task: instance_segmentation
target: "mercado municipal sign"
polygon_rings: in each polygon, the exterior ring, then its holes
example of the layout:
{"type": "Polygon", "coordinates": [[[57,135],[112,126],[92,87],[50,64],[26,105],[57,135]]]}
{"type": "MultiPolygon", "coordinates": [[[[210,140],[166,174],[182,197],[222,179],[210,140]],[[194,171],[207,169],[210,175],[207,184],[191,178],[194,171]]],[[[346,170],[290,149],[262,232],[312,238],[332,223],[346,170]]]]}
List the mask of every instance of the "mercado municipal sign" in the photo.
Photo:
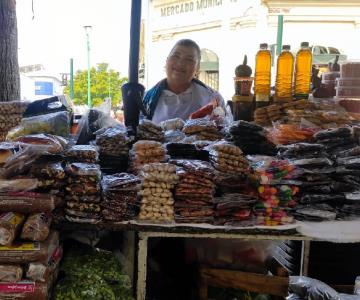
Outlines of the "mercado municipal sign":
{"type": "Polygon", "coordinates": [[[170,5],[165,7],[161,8],[161,17],[165,17],[175,15],[191,12],[197,10],[201,10],[214,7],[221,6],[223,1],[221,0],[198,0],[194,1],[190,1],[182,3],[170,5]]]}

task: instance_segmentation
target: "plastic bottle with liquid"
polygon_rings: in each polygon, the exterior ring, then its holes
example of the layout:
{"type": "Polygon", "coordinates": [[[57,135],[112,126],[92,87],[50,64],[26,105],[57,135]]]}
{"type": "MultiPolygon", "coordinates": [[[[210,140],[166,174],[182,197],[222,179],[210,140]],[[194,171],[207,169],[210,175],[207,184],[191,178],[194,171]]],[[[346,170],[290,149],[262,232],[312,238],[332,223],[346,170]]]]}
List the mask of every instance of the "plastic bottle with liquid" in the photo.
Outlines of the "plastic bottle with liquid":
{"type": "Polygon", "coordinates": [[[256,107],[261,107],[269,105],[271,86],[271,54],[269,49],[268,51],[268,43],[262,43],[259,50],[256,55],[255,72],[255,81],[254,90],[256,102],[256,107]]]}
{"type": "Polygon", "coordinates": [[[295,65],[295,78],[294,95],[296,99],[308,99],[310,91],[311,78],[312,68],[312,54],[308,42],[301,42],[301,49],[297,52],[296,56],[295,65]]]}
{"type": "Polygon", "coordinates": [[[281,54],[278,56],[277,63],[276,83],[275,88],[275,96],[274,100],[277,102],[288,102],[292,101],[292,84],[294,64],[294,58],[290,50],[290,45],[283,45],[281,54]]]}

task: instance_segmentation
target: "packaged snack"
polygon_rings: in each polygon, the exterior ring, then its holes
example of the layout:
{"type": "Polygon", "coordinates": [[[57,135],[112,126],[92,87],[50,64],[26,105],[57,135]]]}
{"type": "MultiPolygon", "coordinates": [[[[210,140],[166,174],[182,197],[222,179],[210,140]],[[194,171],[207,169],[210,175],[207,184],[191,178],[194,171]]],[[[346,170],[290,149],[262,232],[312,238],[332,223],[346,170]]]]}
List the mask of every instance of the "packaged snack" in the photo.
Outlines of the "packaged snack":
{"type": "Polygon", "coordinates": [[[8,213],[4,213],[0,214],[0,245],[11,245],[19,231],[25,219],[25,216],[19,213],[7,212],[8,213]]]}
{"type": "Polygon", "coordinates": [[[20,281],[22,277],[23,271],[22,267],[19,265],[0,265],[0,282],[10,282],[12,283],[20,281]]]}
{"type": "Polygon", "coordinates": [[[65,111],[60,111],[62,112],[50,113],[51,114],[40,115],[22,119],[21,124],[17,127],[8,132],[7,139],[9,140],[13,140],[21,136],[32,134],[38,134],[43,133],[57,135],[67,137],[69,136],[70,128],[70,122],[69,113],[65,111]]]}
{"type": "Polygon", "coordinates": [[[20,237],[25,240],[28,240],[40,242],[45,240],[48,236],[50,231],[50,227],[52,218],[50,214],[44,213],[36,213],[38,214],[33,214],[28,217],[23,227],[20,237]]]}
{"type": "Polygon", "coordinates": [[[49,235],[46,241],[40,243],[38,242],[25,242],[17,243],[11,246],[0,246],[0,263],[2,264],[15,263],[24,264],[32,262],[42,262],[46,263],[49,259],[54,251],[59,245],[59,236],[58,232],[54,231],[49,235]]]}
{"type": "Polygon", "coordinates": [[[54,195],[30,192],[10,192],[6,193],[0,193],[0,212],[8,212],[10,211],[22,213],[50,212],[54,210],[57,205],[58,205],[61,200],[54,196],[54,195]]]}

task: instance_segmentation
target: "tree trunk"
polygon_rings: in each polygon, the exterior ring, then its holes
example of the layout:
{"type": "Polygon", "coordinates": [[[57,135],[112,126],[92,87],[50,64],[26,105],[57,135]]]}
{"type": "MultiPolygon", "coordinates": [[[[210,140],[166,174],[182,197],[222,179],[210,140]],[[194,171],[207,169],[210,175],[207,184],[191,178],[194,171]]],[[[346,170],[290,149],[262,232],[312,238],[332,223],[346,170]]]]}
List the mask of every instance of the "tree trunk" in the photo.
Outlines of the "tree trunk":
{"type": "Polygon", "coordinates": [[[0,0],[0,102],[3,102],[16,100],[20,100],[20,78],[18,60],[18,42],[17,29],[16,6],[16,0],[0,0]]]}

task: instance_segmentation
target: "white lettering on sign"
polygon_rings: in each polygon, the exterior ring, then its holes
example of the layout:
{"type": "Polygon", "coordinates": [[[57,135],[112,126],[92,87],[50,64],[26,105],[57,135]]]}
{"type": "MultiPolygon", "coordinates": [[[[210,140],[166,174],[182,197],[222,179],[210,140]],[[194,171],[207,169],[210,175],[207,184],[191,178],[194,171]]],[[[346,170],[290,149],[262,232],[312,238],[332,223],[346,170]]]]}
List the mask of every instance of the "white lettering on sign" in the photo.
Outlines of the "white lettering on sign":
{"type": "Polygon", "coordinates": [[[193,9],[200,10],[210,8],[223,5],[222,4],[222,0],[197,0],[195,1],[187,2],[179,4],[172,5],[161,8],[161,12],[160,13],[161,17],[165,17],[191,12],[195,10],[193,9]]]}

